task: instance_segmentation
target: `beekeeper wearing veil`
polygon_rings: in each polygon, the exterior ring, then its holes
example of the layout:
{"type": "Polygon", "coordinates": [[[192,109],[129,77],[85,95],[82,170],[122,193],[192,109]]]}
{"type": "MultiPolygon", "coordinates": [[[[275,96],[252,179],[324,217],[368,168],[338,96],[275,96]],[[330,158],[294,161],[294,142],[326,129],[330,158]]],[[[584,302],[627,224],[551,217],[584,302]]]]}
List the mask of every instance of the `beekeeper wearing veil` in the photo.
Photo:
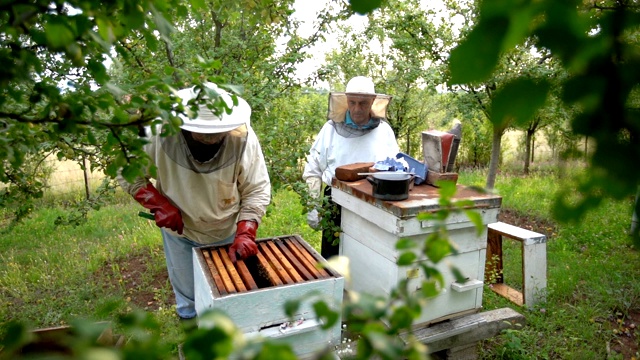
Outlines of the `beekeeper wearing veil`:
{"type": "Polygon", "coordinates": [[[150,181],[151,173],[130,183],[119,174],[118,179],[122,188],[154,215],[155,222],[161,231],[169,278],[175,294],[178,314],[181,319],[195,318],[192,248],[210,244],[230,244],[228,255],[232,261],[257,255],[256,232],[270,202],[271,185],[260,144],[250,125],[251,108],[245,100],[231,94],[212,83],[207,83],[200,87],[193,87],[177,91],[178,100],[183,106],[181,131],[169,136],[161,136],[158,128],[154,133],[147,129],[147,143],[144,148],[155,168],[155,184],[150,181]],[[226,110],[218,111],[217,105],[222,105],[226,110]]]}
{"type": "Polygon", "coordinates": [[[308,212],[307,219],[308,225],[315,229],[320,227],[322,218],[319,213],[325,214],[326,221],[322,225],[323,231],[321,249],[321,255],[326,259],[339,253],[339,240],[333,228],[340,226],[340,206],[331,201],[331,182],[337,166],[361,162],[373,162],[382,161],[389,157],[395,157],[399,149],[394,133],[387,121],[387,109],[392,96],[376,93],[373,81],[369,77],[357,76],[348,81],[345,92],[330,92],[329,97],[329,104],[327,120],[317,136],[309,152],[303,174],[303,179],[307,183],[311,196],[316,199],[315,208],[308,212]],[[318,211],[322,203],[321,193],[328,199],[322,211],[318,211]]]}

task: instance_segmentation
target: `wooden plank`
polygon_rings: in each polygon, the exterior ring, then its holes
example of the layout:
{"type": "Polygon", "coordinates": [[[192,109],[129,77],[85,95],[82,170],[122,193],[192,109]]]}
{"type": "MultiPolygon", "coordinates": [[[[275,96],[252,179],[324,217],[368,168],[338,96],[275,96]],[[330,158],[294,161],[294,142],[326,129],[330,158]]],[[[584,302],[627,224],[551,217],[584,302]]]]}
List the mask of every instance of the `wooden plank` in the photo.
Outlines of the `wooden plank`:
{"type": "Polygon", "coordinates": [[[287,273],[295,283],[303,282],[304,280],[298,272],[292,265],[288,260],[286,256],[282,252],[278,246],[274,243],[275,239],[274,241],[267,243],[267,245],[274,254],[276,254],[277,259],[287,273]]]}
{"type": "Polygon", "coordinates": [[[272,269],[270,264],[260,250],[259,246],[259,250],[256,255],[258,260],[258,266],[265,272],[264,276],[265,275],[273,286],[283,285],[283,283],[277,273],[272,269]]]}
{"type": "Polygon", "coordinates": [[[291,240],[300,251],[300,252],[310,263],[313,267],[319,270],[323,277],[332,277],[330,271],[334,271],[332,270],[326,269],[320,265],[322,258],[318,255],[314,256],[307,248],[303,242],[301,238],[296,236],[291,238],[291,240]]]}
{"type": "Polygon", "coordinates": [[[520,292],[510,287],[505,284],[492,284],[490,287],[492,291],[499,295],[504,297],[515,304],[521,306],[524,304],[523,294],[520,292]]]}
{"type": "Polygon", "coordinates": [[[242,279],[239,275],[232,261],[228,255],[228,251],[225,249],[220,249],[220,255],[225,267],[231,278],[237,291],[240,292],[246,292],[247,290],[245,285],[242,279]]]}
{"type": "Polygon", "coordinates": [[[434,185],[432,186],[437,187],[437,183],[440,181],[449,181],[455,183],[457,183],[458,177],[458,173],[441,173],[435,172],[431,170],[427,170],[427,178],[426,180],[427,184],[434,185]]]}
{"type": "Polygon", "coordinates": [[[277,273],[283,281],[283,283],[289,284],[293,284],[294,280],[291,277],[282,266],[276,255],[272,252],[267,243],[259,243],[259,247],[263,253],[267,260],[271,265],[271,266],[277,273]]]}
{"type": "Polygon", "coordinates": [[[539,243],[527,246],[523,244],[522,249],[522,257],[523,291],[524,303],[528,306],[532,306],[540,302],[546,301],[547,275],[547,258],[546,243],[539,243]]]}
{"type": "Polygon", "coordinates": [[[294,255],[282,240],[277,240],[274,242],[280,250],[287,258],[291,264],[302,277],[306,280],[311,280],[315,279],[315,278],[298,259],[295,254],[294,255]]]}
{"type": "Polygon", "coordinates": [[[410,334],[404,333],[399,336],[406,343],[417,340],[426,345],[427,345],[428,353],[432,353],[446,349],[452,349],[470,344],[475,344],[479,341],[491,338],[500,334],[504,329],[520,329],[526,324],[525,317],[511,308],[501,308],[461,317],[412,331],[410,334]],[[459,335],[451,336],[455,333],[459,335]]]}
{"type": "Polygon", "coordinates": [[[503,268],[502,235],[488,227],[487,236],[487,244],[485,270],[485,279],[487,283],[504,283],[503,272],[503,268]]]}
{"type": "Polygon", "coordinates": [[[512,239],[523,242],[525,246],[526,245],[531,245],[541,243],[546,243],[546,236],[542,234],[538,233],[502,222],[497,222],[495,223],[488,224],[488,228],[501,234],[512,239]]]}
{"type": "Polygon", "coordinates": [[[248,291],[258,289],[258,287],[252,275],[249,271],[244,261],[245,260],[237,260],[236,265],[239,274],[247,288],[248,291]]]}
{"type": "MultiPolygon", "coordinates": [[[[212,249],[211,254],[216,268],[224,284],[224,288],[230,293],[237,293],[234,285],[227,271],[221,258],[219,253],[219,249],[212,249]]],[[[224,248],[222,251],[224,252],[224,248]]]]}
{"type": "Polygon", "coordinates": [[[324,278],[328,278],[329,274],[324,269],[316,267],[317,260],[310,256],[304,247],[299,244],[295,238],[290,238],[287,244],[290,250],[294,253],[297,258],[306,268],[309,271],[318,279],[324,278]]]}
{"type": "Polygon", "coordinates": [[[228,293],[224,285],[224,283],[214,263],[209,249],[203,249],[202,252],[205,259],[210,272],[216,286],[221,295],[227,295],[228,293]]]}

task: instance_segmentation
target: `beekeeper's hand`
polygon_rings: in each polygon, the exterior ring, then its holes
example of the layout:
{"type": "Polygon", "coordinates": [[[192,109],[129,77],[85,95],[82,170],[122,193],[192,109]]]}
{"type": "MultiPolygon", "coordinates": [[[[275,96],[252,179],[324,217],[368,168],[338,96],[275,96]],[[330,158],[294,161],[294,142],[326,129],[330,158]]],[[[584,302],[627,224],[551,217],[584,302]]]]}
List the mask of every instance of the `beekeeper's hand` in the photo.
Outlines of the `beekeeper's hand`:
{"type": "MultiPolygon", "coordinates": [[[[304,180],[308,187],[310,197],[314,200],[309,203],[311,204],[319,202],[322,185],[322,179],[319,177],[310,177],[304,180]]],[[[310,227],[314,229],[318,229],[320,224],[321,218],[319,214],[317,209],[313,209],[307,213],[307,222],[310,227]]],[[[316,204],[312,206],[319,206],[316,204]]]]}
{"type": "Polygon", "coordinates": [[[310,227],[317,230],[318,229],[320,225],[321,217],[320,217],[317,209],[313,209],[307,213],[307,222],[310,227]]]}
{"type": "Polygon", "coordinates": [[[257,246],[255,242],[257,229],[258,229],[258,223],[251,220],[242,220],[237,223],[236,235],[233,243],[227,252],[232,262],[236,262],[237,258],[236,253],[239,254],[241,259],[245,259],[249,257],[257,254],[258,250],[257,246]]]}
{"type": "Polygon", "coordinates": [[[146,186],[138,190],[134,196],[134,199],[140,203],[144,207],[151,210],[151,213],[154,214],[156,225],[159,227],[165,227],[177,232],[178,234],[182,234],[183,230],[183,223],[180,210],[169,202],[169,200],[161,194],[159,192],[150,182],[146,186]]]}

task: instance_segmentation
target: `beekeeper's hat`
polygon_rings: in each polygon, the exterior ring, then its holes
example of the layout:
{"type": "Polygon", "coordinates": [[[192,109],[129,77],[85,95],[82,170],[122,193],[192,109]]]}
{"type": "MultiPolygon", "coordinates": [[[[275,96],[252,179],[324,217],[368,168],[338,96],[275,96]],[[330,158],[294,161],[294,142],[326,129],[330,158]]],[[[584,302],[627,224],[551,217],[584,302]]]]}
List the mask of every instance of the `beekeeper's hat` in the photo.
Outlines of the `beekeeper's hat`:
{"type": "Polygon", "coordinates": [[[250,122],[251,108],[245,100],[236,95],[237,102],[234,106],[232,96],[226,91],[220,88],[215,83],[205,83],[205,90],[195,87],[179,90],[177,95],[181,98],[185,108],[185,114],[179,114],[184,123],[179,128],[192,132],[208,134],[226,132],[233,130],[250,122]],[[196,115],[192,110],[192,106],[189,101],[196,98],[201,91],[206,91],[200,98],[206,101],[200,101],[196,115]],[[215,107],[219,101],[223,101],[227,108],[231,110],[228,114],[226,109],[221,109],[217,115],[209,106],[215,107]]]}
{"type": "Polygon", "coordinates": [[[375,87],[373,82],[370,78],[363,76],[357,76],[348,81],[345,92],[331,92],[329,98],[328,119],[338,122],[343,122],[345,119],[345,115],[348,108],[347,96],[354,95],[368,95],[375,96],[371,109],[371,118],[387,119],[387,108],[392,98],[391,96],[383,94],[379,94],[375,92],[375,87]]]}
{"type": "Polygon", "coordinates": [[[375,87],[373,82],[370,78],[363,76],[356,76],[350,80],[347,84],[345,92],[347,94],[365,94],[376,95],[375,91],[375,87]]]}

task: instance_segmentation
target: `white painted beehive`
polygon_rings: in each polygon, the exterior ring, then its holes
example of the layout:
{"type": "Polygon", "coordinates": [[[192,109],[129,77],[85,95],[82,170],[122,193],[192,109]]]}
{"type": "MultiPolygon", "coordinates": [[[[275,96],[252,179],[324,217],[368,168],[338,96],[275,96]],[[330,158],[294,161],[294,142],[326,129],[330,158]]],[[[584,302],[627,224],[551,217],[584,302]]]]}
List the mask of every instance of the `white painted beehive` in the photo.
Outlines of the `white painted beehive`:
{"type": "MultiPolygon", "coordinates": [[[[400,238],[410,238],[421,244],[436,230],[433,223],[417,220],[417,213],[438,210],[437,189],[428,185],[414,186],[408,199],[403,201],[383,201],[372,197],[368,183],[362,180],[350,183],[334,180],[331,198],[342,207],[340,254],[349,257],[351,279],[346,289],[377,295],[388,296],[401,280],[408,279],[409,290],[415,292],[420,290],[424,275],[419,265],[428,259],[421,257],[410,266],[399,267],[396,263],[401,253],[394,248],[400,238]]],[[[477,207],[471,211],[477,211],[482,218],[483,228],[480,234],[465,214],[454,214],[446,220],[449,238],[457,246],[457,254],[447,256],[435,266],[444,277],[445,285],[437,296],[430,298],[422,310],[421,316],[414,321],[415,325],[432,323],[479,311],[482,306],[482,299],[487,240],[487,224],[497,221],[501,198],[494,195],[482,194],[466,189],[459,194],[458,198],[472,200],[477,207]],[[456,267],[467,278],[464,283],[456,282],[450,266],[456,267]]]]}
{"type": "Polygon", "coordinates": [[[318,295],[333,308],[340,311],[344,286],[344,278],[329,267],[320,268],[315,265],[326,261],[300,237],[295,234],[273,238],[255,240],[259,250],[258,255],[246,261],[239,260],[233,265],[227,254],[228,246],[207,246],[195,249],[193,253],[194,263],[195,298],[196,312],[200,315],[209,309],[218,309],[224,311],[244,333],[251,337],[260,336],[281,340],[290,344],[298,356],[303,357],[326,347],[339,344],[341,331],[340,320],[328,330],[322,330],[312,308],[312,301],[303,301],[298,311],[292,319],[287,317],[284,306],[290,300],[306,298],[311,294],[315,294],[314,301],[318,299],[318,295]]]}

